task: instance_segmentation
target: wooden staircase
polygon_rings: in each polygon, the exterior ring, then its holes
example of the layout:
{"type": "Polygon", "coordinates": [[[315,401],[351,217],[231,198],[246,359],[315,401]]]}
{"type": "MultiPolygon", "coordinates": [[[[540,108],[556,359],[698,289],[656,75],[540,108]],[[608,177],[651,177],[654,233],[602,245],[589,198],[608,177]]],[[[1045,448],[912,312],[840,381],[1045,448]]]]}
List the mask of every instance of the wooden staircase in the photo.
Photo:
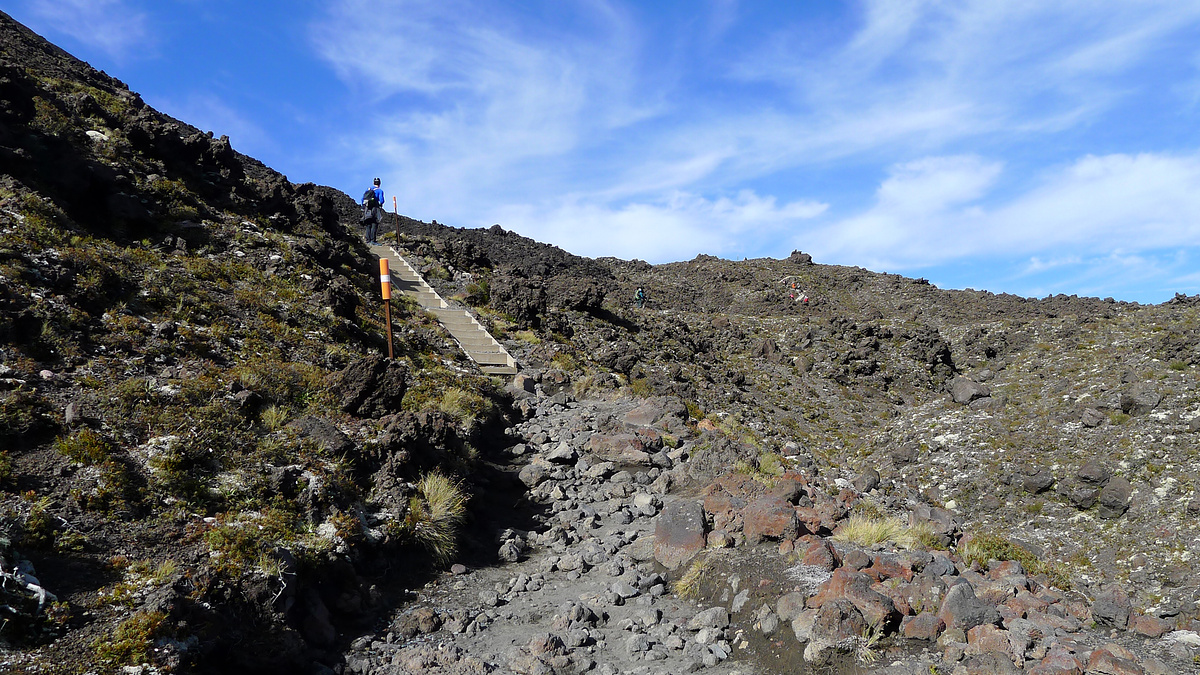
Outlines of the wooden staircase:
{"type": "Polygon", "coordinates": [[[463,350],[479,367],[486,375],[515,375],[517,371],[517,362],[466,310],[452,308],[427,284],[414,268],[389,246],[375,245],[369,248],[377,257],[388,259],[392,289],[413,298],[427,311],[436,317],[463,350]]]}

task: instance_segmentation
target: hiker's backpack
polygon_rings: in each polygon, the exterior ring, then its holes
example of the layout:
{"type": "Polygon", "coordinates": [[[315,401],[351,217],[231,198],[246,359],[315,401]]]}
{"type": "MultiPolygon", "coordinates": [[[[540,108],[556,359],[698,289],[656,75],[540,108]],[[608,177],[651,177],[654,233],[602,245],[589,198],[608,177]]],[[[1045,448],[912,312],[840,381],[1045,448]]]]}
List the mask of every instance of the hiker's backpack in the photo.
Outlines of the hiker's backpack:
{"type": "Polygon", "coordinates": [[[362,198],[362,213],[359,221],[364,224],[372,222],[377,222],[377,209],[381,206],[374,188],[369,188],[364,194],[362,198]]]}
{"type": "Polygon", "coordinates": [[[370,211],[381,206],[381,204],[378,199],[377,194],[374,188],[369,188],[364,194],[362,200],[362,206],[364,211],[370,211]]]}

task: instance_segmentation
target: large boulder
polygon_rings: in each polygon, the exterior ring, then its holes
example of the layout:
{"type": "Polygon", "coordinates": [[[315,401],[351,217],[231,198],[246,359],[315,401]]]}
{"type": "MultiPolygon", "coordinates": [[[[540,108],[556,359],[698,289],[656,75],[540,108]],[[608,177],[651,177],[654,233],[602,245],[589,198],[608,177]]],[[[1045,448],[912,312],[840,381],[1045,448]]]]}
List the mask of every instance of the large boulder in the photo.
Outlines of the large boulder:
{"type": "Polygon", "coordinates": [[[343,411],[359,417],[376,418],[401,411],[401,403],[407,390],[407,368],[399,362],[387,359],[381,355],[373,354],[357,360],[338,373],[331,376],[331,388],[338,397],[340,406],[343,411]]]}
{"type": "Polygon", "coordinates": [[[847,600],[857,609],[862,619],[870,626],[883,626],[890,631],[900,619],[892,599],[872,589],[872,579],[865,574],[842,567],[835,571],[808,602],[811,607],[821,607],[836,600],[847,600]]]}
{"type": "Polygon", "coordinates": [[[669,569],[675,569],[687,562],[706,547],[704,513],[699,503],[689,500],[678,500],[667,504],[655,520],[654,558],[669,569]]]}
{"type": "Polygon", "coordinates": [[[1118,587],[1114,586],[1105,589],[1097,596],[1091,607],[1092,618],[1098,625],[1125,630],[1128,625],[1132,611],[1132,603],[1127,594],[1118,587]]]}
{"type": "Polygon", "coordinates": [[[743,530],[748,544],[755,545],[766,539],[795,539],[800,532],[800,524],[793,506],[780,496],[766,496],[751,502],[743,511],[743,530]]]}
{"type": "Polygon", "coordinates": [[[811,663],[825,664],[843,647],[854,644],[853,640],[862,636],[868,631],[869,626],[855,605],[847,599],[837,598],[825,603],[817,610],[810,632],[811,640],[804,650],[804,659],[811,663]]]}
{"type": "Polygon", "coordinates": [[[1120,407],[1124,413],[1135,416],[1147,414],[1159,405],[1163,398],[1151,384],[1140,383],[1132,386],[1130,390],[1120,395],[1120,407]]]}
{"type": "Polygon", "coordinates": [[[590,437],[585,445],[584,450],[604,460],[612,461],[618,464],[650,466],[650,455],[641,441],[635,434],[595,434],[590,437]]]}
{"type": "Polygon", "coordinates": [[[1098,513],[1099,517],[1111,519],[1118,518],[1128,510],[1131,502],[1133,488],[1127,479],[1118,476],[1111,479],[1100,492],[1098,498],[1100,506],[1098,513]]]}
{"type": "Polygon", "coordinates": [[[947,628],[960,630],[966,632],[977,626],[985,624],[997,624],[1001,619],[999,612],[993,607],[983,602],[977,598],[970,583],[964,582],[955,585],[948,590],[937,615],[945,622],[947,628]]]}
{"type": "Polygon", "coordinates": [[[963,405],[968,404],[977,399],[988,397],[991,395],[990,389],[985,385],[976,382],[968,378],[960,376],[955,378],[950,385],[950,392],[954,401],[963,405]]]}

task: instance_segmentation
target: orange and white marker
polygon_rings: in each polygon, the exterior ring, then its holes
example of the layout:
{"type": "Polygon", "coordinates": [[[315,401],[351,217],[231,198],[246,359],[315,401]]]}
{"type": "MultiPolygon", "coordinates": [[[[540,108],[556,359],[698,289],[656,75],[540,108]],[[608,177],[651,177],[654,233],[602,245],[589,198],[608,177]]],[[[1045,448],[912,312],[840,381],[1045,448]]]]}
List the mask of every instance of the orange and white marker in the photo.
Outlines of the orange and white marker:
{"type": "Polygon", "coordinates": [[[394,358],[393,347],[393,341],[390,312],[391,284],[388,261],[386,258],[380,258],[380,275],[381,291],[385,312],[385,318],[388,346],[388,355],[389,359],[394,358]]]}
{"type": "Polygon", "coordinates": [[[391,299],[390,277],[388,260],[384,258],[379,259],[380,267],[380,276],[382,299],[387,300],[391,299]]]}

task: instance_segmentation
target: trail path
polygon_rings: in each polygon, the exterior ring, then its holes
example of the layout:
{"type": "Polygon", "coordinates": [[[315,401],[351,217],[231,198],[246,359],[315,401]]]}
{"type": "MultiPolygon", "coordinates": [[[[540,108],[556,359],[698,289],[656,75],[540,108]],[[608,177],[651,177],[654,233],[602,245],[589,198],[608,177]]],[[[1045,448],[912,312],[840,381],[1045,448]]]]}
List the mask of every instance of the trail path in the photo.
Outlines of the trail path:
{"type": "MultiPolygon", "coordinates": [[[[346,672],[379,675],[414,673],[601,673],[676,674],[701,670],[716,674],[752,673],[755,669],[737,656],[747,645],[725,607],[706,608],[674,596],[653,556],[653,518],[661,509],[670,479],[668,469],[687,455],[687,443],[675,450],[658,450],[648,462],[627,468],[584,451],[591,439],[610,439],[616,429],[654,435],[652,424],[665,413],[647,401],[573,401],[561,394],[537,400],[535,417],[517,427],[510,453],[518,462],[533,457],[521,470],[520,479],[531,488],[528,496],[546,509],[533,532],[507,530],[497,533],[500,565],[445,575],[419,591],[419,599],[400,611],[386,631],[358,639],[347,656],[346,672]]],[[[658,425],[682,430],[670,419],[658,425]]]]}
{"type": "Polygon", "coordinates": [[[388,259],[393,289],[413,298],[443,325],[467,355],[477,364],[484,373],[491,375],[514,375],[517,371],[517,362],[467,311],[449,306],[405,259],[390,246],[374,245],[369,248],[377,257],[388,259]]]}

